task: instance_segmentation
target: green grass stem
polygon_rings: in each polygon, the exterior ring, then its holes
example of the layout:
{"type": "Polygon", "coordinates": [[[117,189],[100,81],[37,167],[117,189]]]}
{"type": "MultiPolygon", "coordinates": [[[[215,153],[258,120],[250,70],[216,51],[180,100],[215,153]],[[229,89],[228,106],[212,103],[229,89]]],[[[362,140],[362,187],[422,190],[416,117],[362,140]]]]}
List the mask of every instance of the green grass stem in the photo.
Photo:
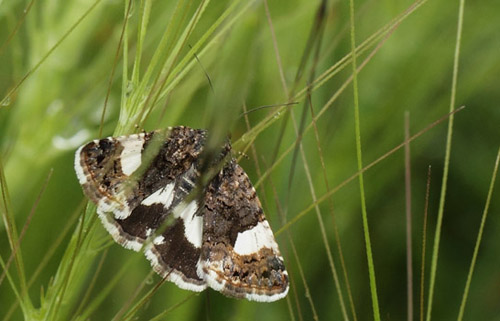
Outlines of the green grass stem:
{"type": "Polygon", "coordinates": [[[436,280],[436,276],[442,225],[446,195],[449,168],[453,130],[454,118],[453,112],[455,108],[456,92],[458,77],[458,70],[462,32],[465,1],[464,0],[460,0],[459,5],[456,40],[455,46],[451,92],[449,111],[451,114],[448,123],[447,137],[446,141],[445,154],[443,173],[439,205],[437,218],[436,229],[433,246],[433,250],[430,273],[430,279],[427,312],[426,320],[431,321],[434,290],[436,280]]]}
{"type": "Polygon", "coordinates": [[[482,216],[480,226],[478,233],[468,274],[461,303],[457,320],[459,321],[463,320],[465,308],[467,302],[468,296],[473,274],[477,259],[478,254],[482,239],[484,229],[493,192],[495,182],[497,176],[500,159],[500,148],[499,148],[494,166],[487,197],[484,210],[482,216]]]}

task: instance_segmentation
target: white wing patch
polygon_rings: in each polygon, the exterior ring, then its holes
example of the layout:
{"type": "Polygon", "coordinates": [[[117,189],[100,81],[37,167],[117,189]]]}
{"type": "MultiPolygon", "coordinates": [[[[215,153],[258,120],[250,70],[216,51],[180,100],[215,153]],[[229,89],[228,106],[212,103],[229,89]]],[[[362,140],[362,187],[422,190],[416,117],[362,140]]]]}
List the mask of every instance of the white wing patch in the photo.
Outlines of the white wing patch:
{"type": "Polygon", "coordinates": [[[191,201],[188,205],[181,204],[174,209],[174,217],[183,219],[185,230],[185,236],[187,240],[197,248],[200,248],[202,243],[202,238],[203,220],[202,216],[195,215],[198,209],[198,205],[196,201],[191,201]]]}
{"type": "Polygon", "coordinates": [[[234,247],[234,251],[240,255],[249,255],[253,253],[257,253],[260,249],[265,247],[271,249],[277,253],[279,253],[278,248],[276,243],[271,229],[266,219],[252,228],[243,232],[238,233],[234,247]]]}
{"type": "Polygon", "coordinates": [[[164,243],[165,241],[165,237],[164,239],[163,235],[158,235],[160,236],[155,237],[153,241],[154,244],[156,245],[160,245],[164,243]]]}
{"type": "Polygon", "coordinates": [[[173,200],[174,196],[173,189],[174,191],[174,183],[170,183],[164,187],[159,189],[155,192],[142,201],[141,204],[148,206],[149,206],[156,203],[159,204],[163,204],[163,206],[167,209],[169,208],[173,200]]]}
{"type": "Polygon", "coordinates": [[[144,138],[144,134],[138,134],[129,136],[119,137],[118,140],[121,144],[123,146],[123,150],[120,156],[122,171],[124,174],[130,176],[141,165],[142,159],[142,149],[145,141],[144,138]]]}

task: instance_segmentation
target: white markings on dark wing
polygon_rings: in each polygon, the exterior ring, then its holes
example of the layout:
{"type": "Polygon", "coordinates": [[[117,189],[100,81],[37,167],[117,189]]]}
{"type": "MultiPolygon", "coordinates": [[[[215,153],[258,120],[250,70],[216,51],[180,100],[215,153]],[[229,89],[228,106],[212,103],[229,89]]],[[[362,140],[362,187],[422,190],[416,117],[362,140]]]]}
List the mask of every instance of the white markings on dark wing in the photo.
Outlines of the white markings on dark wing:
{"type": "Polygon", "coordinates": [[[167,209],[169,209],[171,205],[174,198],[174,189],[175,185],[174,183],[170,183],[166,185],[166,186],[159,189],[155,192],[146,198],[141,202],[142,205],[146,205],[148,206],[156,203],[161,204],[167,209]]]}
{"type": "Polygon", "coordinates": [[[180,237],[179,233],[182,228],[182,220],[177,220],[174,224],[167,229],[162,235],[155,237],[152,243],[146,244],[145,251],[145,255],[150,262],[154,270],[161,276],[174,283],[178,286],[183,289],[200,292],[206,288],[206,284],[203,279],[199,278],[194,267],[193,261],[199,258],[200,249],[190,246],[186,241],[182,242],[182,238],[180,237]]]}
{"type": "Polygon", "coordinates": [[[196,201],[191,201],[188,205],[181,204],[174,209],[173,212],[175,218],[179,218],[183,220],[184,228],[184,234],[186,238],[194,247],[199,248],[201,247],[202,238],[203,220],[202,216],[197,215],[198,211],[198,205],[196,201]]]}
{"type": "Polygon", "coordinates": [[[153,244],[158,245],[164,244],[165,240],[165,238],[161,235],[156,237],[155,237],[153,241],[153,244]]]}
{"type": "Polygon", "coordinates": [[[274,239],[271,229],[266,219],[265,221],[260,222],[255,226],[247,230],[238,233],[234,247],[234,251],[239,255],[250,255],[258,252],[263,248],[269,248],[278,253],[278,247],[274,239]]]}
{"type": "Polygon", "coordinates": [[[199,209],[196,201],[192,201],[188,204],[181,203],[173,209],[173,221],[160,229],[165,228],[161,235],[155,237],[152,243],[146,245],[146,255],[156,272],[184,289],[200,291],[206,288],[206,282],[196,273],[196,263],[200,256],[200,251],[202,228],[202,217],[197,215],[199,209]]]}
{"type": "Polygon", "coordinates": [[[129,136],[123,136],[118,138],[117,141],[119,141],[123,147],[120,157],[121,166],[123,174],[130,176],[134,172],[138,169],[141,164],[142,160],[142,153],[144,142],[145,142],[143,133],[129,136]]]}

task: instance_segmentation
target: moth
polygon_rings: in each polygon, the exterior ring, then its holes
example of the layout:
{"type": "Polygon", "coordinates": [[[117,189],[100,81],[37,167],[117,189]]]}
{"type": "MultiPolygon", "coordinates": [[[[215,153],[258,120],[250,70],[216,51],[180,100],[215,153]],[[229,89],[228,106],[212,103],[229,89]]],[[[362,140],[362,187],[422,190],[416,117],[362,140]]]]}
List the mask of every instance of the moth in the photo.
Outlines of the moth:
{"type": "Polygon", "coordinates": [[[203,152],[207,141],[207,131],[181,126],[150,132],[95,140],[80,147],[76,152],[74,165],[77,176],[85,194],[97,207],[97,212],[104,226],[116,242],[128,249],[144,252],[152,267],[160,276],[184,289],[200,292],[209,287],[229,297],[265,302],[270,302],[286,297],[289,287],[289,281],[282,257],[255,190],[245,172],[231,155],[231,147],[228,140],[216,156],[209,160],[203,152]],[[219,165],[216,172],[203,184],[201,179],[206,169],[219,165]]]}

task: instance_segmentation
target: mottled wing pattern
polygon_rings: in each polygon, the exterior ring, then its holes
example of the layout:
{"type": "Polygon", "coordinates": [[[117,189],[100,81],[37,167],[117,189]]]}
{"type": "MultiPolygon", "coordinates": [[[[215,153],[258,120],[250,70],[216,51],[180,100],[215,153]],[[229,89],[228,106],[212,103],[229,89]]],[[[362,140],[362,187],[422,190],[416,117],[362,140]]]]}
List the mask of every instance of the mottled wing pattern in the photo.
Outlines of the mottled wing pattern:
{"type": "Polygon", "coordinates": [[[273,301],[285,297],[288,291],[288,276],[282,258],[270,227],[264,215],[261,204],[251,183],[245,172],[233,159],[224,168],[210,183],[206,189],[203,234],[203,238],[200,261],[198,265],[198,274],[203,275],[208,285],[228,296],[266,302],[273,301]]]}

